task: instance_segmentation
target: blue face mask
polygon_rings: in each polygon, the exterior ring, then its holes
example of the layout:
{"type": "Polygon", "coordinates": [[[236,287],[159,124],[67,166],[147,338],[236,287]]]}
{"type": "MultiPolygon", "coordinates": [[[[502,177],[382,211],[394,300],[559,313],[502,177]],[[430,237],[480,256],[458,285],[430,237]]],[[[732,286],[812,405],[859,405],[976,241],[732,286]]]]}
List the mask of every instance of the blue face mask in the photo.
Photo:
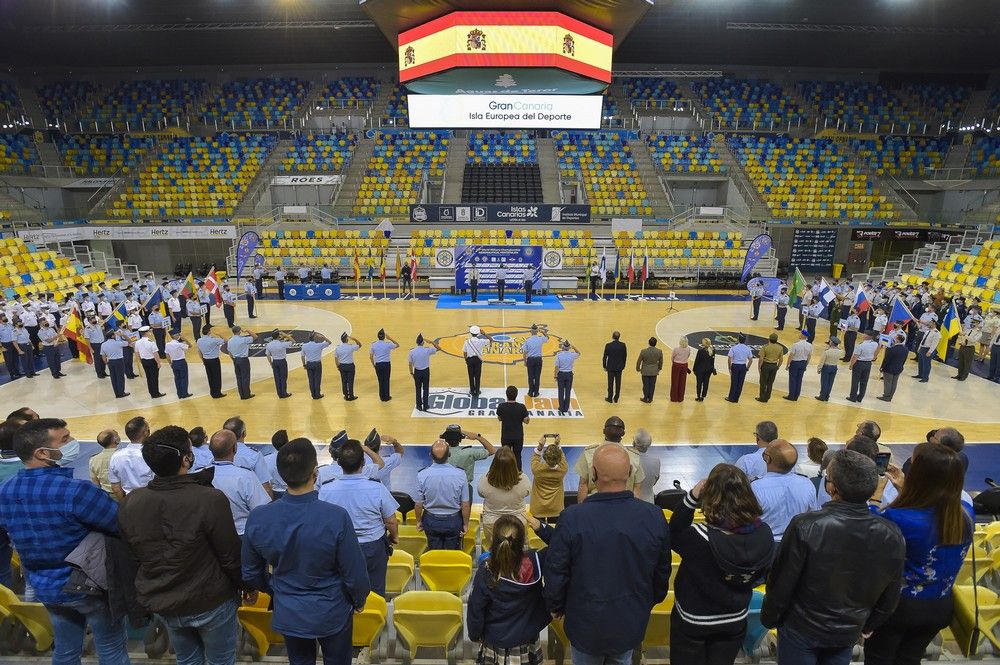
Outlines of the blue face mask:
{"type": "Polygon", "coordinates": [[[55,450],[61,453],[61,458],[55,461],[55,465],[60,466],[67,466],[76,460],[79,455],[80,449],[80,442],[72,438],[60,448],[42,448],[50,451],[55,450]]]}

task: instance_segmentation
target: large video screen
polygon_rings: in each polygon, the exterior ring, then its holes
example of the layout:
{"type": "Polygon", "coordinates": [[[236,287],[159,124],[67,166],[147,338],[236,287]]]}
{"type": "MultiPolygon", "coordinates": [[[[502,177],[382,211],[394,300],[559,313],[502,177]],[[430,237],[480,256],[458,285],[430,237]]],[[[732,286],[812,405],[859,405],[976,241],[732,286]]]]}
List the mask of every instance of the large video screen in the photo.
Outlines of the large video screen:
{"type": "Polygon", "coordinates": [[[599,129],[601,121],[602,95],[408,95],[409,127],[418,128],[432,128],[599,129]]]}
{"type": "Polygon", "coordinates": [[[400,81],[405,82],[457,67],[555,67],[607,83],[611,81],[613,35],[558,12],[474,12],[458,11],[436,19],[400,34],[398,38],[400,81]]]}

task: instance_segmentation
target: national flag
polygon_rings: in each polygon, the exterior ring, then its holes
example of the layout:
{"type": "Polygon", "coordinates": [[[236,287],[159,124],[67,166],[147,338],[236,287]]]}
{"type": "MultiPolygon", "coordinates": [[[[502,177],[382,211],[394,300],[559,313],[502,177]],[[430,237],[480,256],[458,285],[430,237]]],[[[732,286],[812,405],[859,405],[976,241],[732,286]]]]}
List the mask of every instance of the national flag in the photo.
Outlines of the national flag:
{"type": "Polygon", "coordinates": [[[817,295],[823,303],[824,305],[828,305],[835,300],[836,296],[830,286],[826,282],[824,277],[820,283],[820,287],[817,295]]]}
{"type": "Polygon", "coordinates": [[[196,297],[197,289],[193,278],[193,274],[190,271],[182,285],[180,294],[186,298],[189,299],[196,297]]]}
{"type": "Polygon", "coordinates": [[[866,294],[863,286],[858,289],[853,306],[858,314],[862,314],[871,308],[871,303],[866,294]]]}
{"type": "Polygon", "coordinates": [[[355,248],[354,253],[353,260],[353,264],[354,278],[357,283],[360,279],[361,273],[359,258],[357,248],[355,248]]]}
{"type": "Polygon", "coordinates": [[[632,284],[635,278],[634,263],[633,256],[630,252],[628,267],[627,268],[627,279],[630,285],[632,284]]]}
{"type": "Polygon", "coordinates": [[[915,318],[902,299],[896,296],[893,301],[892,307],[888,317],[888,325],[900,324],[896,327],[901,327],[915,319],[915,318]]]}
{"type": "Polygon", "coordinates": [[[128,315],[127,309],[124,301],[116,306],[103,325],[107,326],[111,331],[116,330],[127,321],[128,315]]]}
{"type": "Polygon", "coordinates": [[[601,282],[605,282],[606,278],[607,267],[606,260],[606,246],[602,250],[601,260],[600,261],[599,267],[601,282]]]}
{"type": "Polygon", "coordinates": [[[69,340],[75,343],[79,360],[83,361],[89,364],[93,364],[93,351],[91,346],[84,333],[84,324],[78,306],[74,303],[65,325],[63,332],[64,336],[69,340]]]}
{"type": "Polygon", "coordinates": [[[806,288],[806,283],[803,276],[797,266],[796,267],[788,293],[789,297],[792,302],[793,306],[799,306],[801,301],[801,296],[804,292],[806,288]]]}
{"type": "Polygon", "coordinates": [[[154,309],[162,315],[166,316],[167,312],[166,304],[163,298],[162,290],[157,287],[143,305],[143,307],[147,313],[152,313],[154,309]]]}
{"type": "Polygon", "coordinates": [[[417,276],[418,264],[417,259],[415,255],[410,256],[411,279],[416,283],[417,276]]]}
{"type": "Polygon", "coordinates": [[[643,260],[641,276],[641,280],[644,284],[648,277],[648,255],[644,255],[643,260]]]}
{"type": "Polygon", "coordinates": [[[373,261],[370,256],[367,263],[367,277],[369,280],[373,279],[375,270],[373,261]]]}
{"type": "Polygon", "coordinates": [[[615,282],[619,281],[622,277],[620,256],[620,252],[616,251],[615,276],[615,282]]]}
{"type": "Polygon", "coordinates": [[[953,298],[940,328],[941,338],[937,350],[938,357],[943,361],[946,361],[949,343],[951,339],[957,337],[961,332],[961,323],[954,300],[953,298]]]}
{"type": "Polygon", "coordinates": [[[380,271],[379,270],[380,280],[384,282],[386,278],[385,254],[384,251],[381,256],[380,271]]]}
{"type": "Polygon", "coordinates": [[[402,255],[400,250],[397,250],[396,257],[396,276],[397,280],[401,280],[402,274],[403,260],[402,255]]]}
{"type": "Polygon", "coordinates": [[[216,271],[215,266],[212,266],[204,282],[206,289],[215,300],[216,307],[222,307],[222,295],[220,283],[216,271]]]}

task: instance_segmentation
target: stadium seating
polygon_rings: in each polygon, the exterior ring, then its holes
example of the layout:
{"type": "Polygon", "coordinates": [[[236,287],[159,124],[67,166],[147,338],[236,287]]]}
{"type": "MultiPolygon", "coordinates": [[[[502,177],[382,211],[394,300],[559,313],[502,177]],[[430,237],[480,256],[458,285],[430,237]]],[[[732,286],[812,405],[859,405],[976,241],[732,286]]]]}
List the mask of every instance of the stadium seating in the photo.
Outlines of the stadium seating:
{"type": "Polygon", "coordinates": [[[407,93],[404,87],[397,82],[392,89],[383,117],[384,124],[396,126],[408,126],[408,116],[407,93]]]}
{"type": "Polygon", "coordinates": [[[804,113],[795,102],[791,100],[780,85],[767,81],[747,79],[718,78],[692,82],[692,90],[717,121],[725,125],[743,128],[755,127],[765,129],[773,127],[780,128],[790,123],[799,123],[804,117],[804,113]]]}
{"type": "Polygon", "coordinates": [[[330,134],[297,135],[293,144],[279,165],[281,172],[300,173],[340,173],[350,158],[357,144],[358,138],[354,132],[337,132],[330,134]]]}
{"type": "Polygon", "coordinates": [[[786,137],[750,136],[732,136],[728,143],[775,217],[805,218],[864,219],[892,220],[899,216],[893,205],[840,149],[838,145],[827,139],[795,139],[786,137]]]}
{"type": "Polygon", "coordinates": [[[37,294],[51,293],[61,295],[73,291],[77,285],[97,283],[105,279],[105,273],[97,271],[88,271],[78,264],[74,264],[70,259],[52,250],[42,249],[26,244],[18,238],[0,238],[0,289],[7,298],[37,294]]]}
{"type": "Polygon", "coordinates": [[[511,132],[477,132],[470,137],[462,183],[462,202],[477,203],[542,203],[542,188],[535,139],[525,132],[515,131],[511,132]]]}
{"type": "Polygon", "coordinates": [[[6,81],[0,80],[0,125],[4,125],[9,124],[9,121],[16,120],[21,116],[23,109],[16,87],[11,83],[6,81]]]}
{"type": "Polygon", "coordinates": [[[507,132],[484,132],[480,131],[470,136],[467,157],[467,164],[530,164],[537,163],[537,156],[536,143],[534,137],[524,132],[519,131],[507,132]]]}
{"type": "Polygon", "coordinates": [[[62,155],[64,162],[78,175],[85,176],[108,175],[120,172],[125,174],[130,173],[135,165],[151,150],[155,147],[155,139],[148,137],[109,135],[100,136],[96,135],[60,135],[56,141],[57,148],[62,155]]]}
{"type": "MultiPolygon", "coordinates": [[[[130,129],[155,128],[161,120],[172,124],[179,118],[185,118],[194,110],[197,103],[209,88],[206,80],[183,80],[154,80],[124,81],[111,88],[86,110],[82,119],[86,124],[97,123],[101,128],[113,123],[120,125],[128,124],[130,129]]],[[[115,128],[124,130],[124,126],[115,128]]]]}
{"type": "Polygon", "coordinates": [[[666,172],[723,174],[728,168],[721,164],[720,157],[707,134],[702,136],[653,134],[646,138],[654,164],[660,164],[666,172]]]}
{"type": "Polygon", "coordinates": [[[279,264],[288,267],[320,267],[325,264],[339,269],[342,279],[353,275],[353,256],[358,256],[362,274],[366,276],[369,262],[373,263],[377,274],[383,253],[389,242],[382,234],[361,230],[319,230],[315,231],[289,230],[285,231],[265,231],[261,233],[262,243],[259,251],[271,265],[279,264]]]}
{"type": "Polygon", "coordinates": [[[1000,241],[988,241],[982,245],[975,247],[967,252],[953,254],[949,257],[940,261],[933,267],[926,268],[922,274],[910,273],[902,276],[901,281],[906,284],[917,285],[924,281],[929,281],[932,292],[941,290],[950,295],[962,295],[984,301],[1000,304],[1000,241]]]}
{"type": "Polygon", "coordinates": [[[652,215],[652,208],[645,189],[637,172],[636,164],[630,148],[616,132],[584,132],[573,131],[558,134],[554,139],[560,171],[564,179],[579,176],[584,183],[587,199],[597,215],[652,215]]]}
{"type": "Polygon", "coordinates": [[[660,101],[670,99],[676,99],[679,95],[676,83],[670,80],[661,78],[627,78],[622,81],[622,87],[626,96],[630,101],[649,100],[660,101]]]}
{"type": "Polygon", "coordinates": [[[628,256],[633,257],[637,271],[641,269],[643,258],[647,259],[650,271],[698,269],[703,270],[723,270],[740,268],[745,254],[742,233],[713,231],[644,231],[632,232],[620,231],[615,234],[614,239],[617,252],[621,257],[621,265],[627,266],[628,256]]]}
{"type": "Polygon", "coordinates": [[[331,81],[324,86],[320,93],[317,105],[333,108],[358,108],[372,104],[377,96],[381,87],[381,82],[374,77],[360,76],[358,77],[344,77],[331,81]]]}
{"type": "Polygon", "coordinates": [[[376,139],[374,151],[365,171],[354,207],[355,215],[404,215],[408,210],[408,206],[419,201],[422,182],[425,176],[439,178],[443,175],[449,140],[446,134],[432,132],[406,132],[381,133],[376,139]]]}
{"type": "Polygon", "coordinates": [[[60,123],[82,114],[89,98],[98,91],[98,87],[90,81],[73,80],[42,85],[36,91],[40,101],[47,125],[56,126],[60,123]]]}
{"type": "Polygon", "coordinates": [[[0,134],[0,173],[21,174],[26,174],[30,172],[31,166],[39,163],[37,151],[29,136],[22,134],[5,134],[0,134]]]}
{"type": "Polygon", "coordinates": [[[619,110],[617,102],[614,98],[607,95],[604,95],[602,99],[602,119],[609,119],[617,117],[619,114],[619,110]]]}
{"type": "MultiPolygon", "coordinates": [[[[924,124],[935,124],[959,119],[966,103],[969,92],[967,88],[956,86],[910,85],[894,89],[872,82],[840,81],[804,81],[799,84],[799,91],[806,101],[811,112],[822,120],[826,120],[834,125],[839,121],[856,130],[860,124],[867,132],[873,130],[876,125],[887,130],[895,123],[898,132],[910,124],[921,131],[924,124]]],[[[936,126],[927,128],[936,131],[936,126]]]]}
{"type": "Polygon", "coordinates": [[[416,229],[411,233],[409,252],[418,259],[421,266],[433,266],[435,248],[452,247],[459,245],[539,245],[546,249],[559,249],[563,254],[565,267],[581,267],[589,265],[595,258],[593,241],[589,231],[539,229],[517,229],[510,230],[510,236],[502,229],[438,229],[430,230],[416,229]]]}
{"type": "Polygon", "coordinates": [[[216,217],[230,215],[245,194],[246,190],[278,140],[273,136],[220,134],[210,138],[196,137],[178,138],[161,145],[155,158],[131,183],[130,187],[120,194],[109,213],[112,217],[139,219],[185,217],[216,217]]]}
{"type": "Polygon", "coordinates": [[[971,149],[968,160],[968,165],[975,170],[978,175],[993,176],[1000,174],[1000,137],[996,136],[977,137],[971,149]]]}
{"type": "Polygon", "coordinates": [[[283,126],[291,121],[305,99],[311,86],[311,82],[292,77],[267,78],[231,81],[223,84],[221,98],[212,100],[201,109],[203,121],[209,125],[217,122],[219,126],[254,127],[283,126]]]}
{"type": "Polygon", "coordinates": [[[887,136],[868,140],[855,139],[850,142],[852,148],[860,158],[872,167],[878,175],[886,175],[908,177],[921,177],[927,174],[928,170],[937,169],[942,167],[950,145],[947,139],[939,138],[929,139],[898,136],[887,136]]]}

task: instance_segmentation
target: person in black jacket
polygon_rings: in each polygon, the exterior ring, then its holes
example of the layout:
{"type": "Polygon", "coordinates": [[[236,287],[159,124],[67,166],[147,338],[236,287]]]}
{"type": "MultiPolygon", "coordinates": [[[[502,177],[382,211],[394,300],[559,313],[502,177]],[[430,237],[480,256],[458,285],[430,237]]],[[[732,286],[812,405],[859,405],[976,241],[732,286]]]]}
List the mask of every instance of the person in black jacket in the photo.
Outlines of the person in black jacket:
{"type": "Polygon", "coordinates": [[[831,499],[820,510],[801,514],[792,519],[784,535],[767,582],[767,590],[761,611],[761,622],[766,628],[778,627],[778,665],[821,663],[825,665],[845,665],[850,662],[853,648],[861,635],[868,636],[891,616],[899,599],[905,553],[905,542],[899,528],[869,511],[867,501],[876,488],[878,476],[874,462],[860,453],[850,450],[840,450],[833,454],[825,481],[831,499]]]}
{"type": "Polygon", "coordinates": [[[603,369],[607,372],[608,380],[608,389],[605,401],[617,403],[619,399],[621,384],[621,376],[627,362],[627,347],[620,339],[620,332],[615,330],[612,334],[612,341],[605,345],[602,363],[603,369]]]}
{"type": "Polygon", "coordinates": [[[670,519],[671,548],[683,558],[675,581],[675,603],[671,616],[670,639],[671,662],[681,665],[732,665],[746,634],[748,607],[754,587],[762,582],[773,555],[773,536],[769,526],[761,521],[762,510],[744,473],[732,464],[719,464],[687,494],[670,519]],[[705,514],[705,524],[692,525],[694,511],[700,504],[705,514]]]}
{"type": "Polygon", "coordinates": [[[560,516],[557,529],[542,524],[537,532],[544,539],[552,531],[544,568],[545,599],[553,618],[565,617],[564,627],[570,642],[573,665],[625,665],[631,662],[632,651],[641,645],[653,606],[665,599],[668,590],[671,560],[669,531],[662,512],[656,505],[640,501],[626,487],[630,472],[630,459],[625,449],[617,444],[605,444],[594,454],[591,481],[597,488],[597,493],[590,495],[585,502],[568,507],[560,516]]]}
{"type": "Polygon", "coordinates": [[[909,351],[906,346],[906,334],[899,331],[893,339],[893,344],[885,352],[880,369],[882,375],[884,387],[883,395],[876,398],[882,401],[891,402],[897,387],[898,379],[904,370],[909,351]]]}
{"type": "Polygon", "coordinates": [[[707,395],[709,384],[712,376],[718,373],[715,368],[715,351],[710,338],[705,337],[701,341],[701,345],[697,352],[692,370],[696,378],[696,401],[703,401],[707,395]]]}
{"type": "Polygon", "coordinates": [[[494,522],[489,557],[478,567],[467,607],[467,626],[470,640],[482,642],[477,660],[478,664],[518,662],[522,665],[542,665],[544,659],[539,640],[539,632],[550,623],[551,618],[546,608],[542,588],[542,574],[545,552],[527,550],[525,527],[517,517],[506,515],[494,522]]]}

